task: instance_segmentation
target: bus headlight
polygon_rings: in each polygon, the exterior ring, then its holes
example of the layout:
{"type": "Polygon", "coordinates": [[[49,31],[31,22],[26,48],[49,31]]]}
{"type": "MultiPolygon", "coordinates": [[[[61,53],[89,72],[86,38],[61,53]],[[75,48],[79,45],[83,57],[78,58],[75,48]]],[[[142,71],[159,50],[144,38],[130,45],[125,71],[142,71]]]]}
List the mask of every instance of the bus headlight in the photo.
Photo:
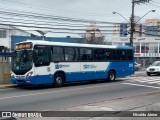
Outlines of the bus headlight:
{"type": "Polygon", "coordinates": [[[30,77],[33,73],[34,72],[29,72],[26,76],[26,78],[30,77]]]}
{"type": "Polygon", "coordinates": [[[12,78],[16,77],[13,75],[15,74],[11,72],[11,78],[12,78]]]}

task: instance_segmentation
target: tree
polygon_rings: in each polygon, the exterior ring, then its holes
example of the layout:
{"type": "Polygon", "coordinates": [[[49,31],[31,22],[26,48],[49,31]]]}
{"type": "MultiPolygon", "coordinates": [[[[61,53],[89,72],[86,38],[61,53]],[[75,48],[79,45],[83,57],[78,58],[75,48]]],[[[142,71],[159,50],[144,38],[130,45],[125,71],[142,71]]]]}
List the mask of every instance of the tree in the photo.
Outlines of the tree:
{"type": "Polygon", "coordinates": [[[104,44],[104,39],[106,38],[102,35],[100,30],[97,26],[95,22],[91,22],[89,26],[87,26],[86,31],[86,33],[84,35],[84,43],[91,44],[104,44]]]}

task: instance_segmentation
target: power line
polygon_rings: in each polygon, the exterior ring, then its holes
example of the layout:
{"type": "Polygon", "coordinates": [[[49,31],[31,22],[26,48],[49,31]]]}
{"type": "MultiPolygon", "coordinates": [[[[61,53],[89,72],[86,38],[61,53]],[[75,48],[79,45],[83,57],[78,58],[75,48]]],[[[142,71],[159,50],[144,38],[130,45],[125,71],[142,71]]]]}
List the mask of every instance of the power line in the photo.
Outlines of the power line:
{"type": "Polygon", "coordinates": [[[153,2],[157,4],[160,4],[160,3],[152,0],[151,2],[153,2]]]}
{"type": "MultiPolygon", "coordinates": [[[[53,31],[49,30],[51,31],[47,31],[45,32],[54,33],[61,33],[74,34],[86,34],[86,33],[87,32],[73,32],[72,30],[72,32],[58,31],[53,31]]],[[[0,30],[21,30],[17,28],[12,29],[8,28],[0,28],[0,30]]],[[[119,33],[107,32],[100,32],[103,34],[117,34],[119,33]]],[[[37,31],[35,30],[26,30],[28,29],[24,30],[25,31],[37,31]]],[[[87,33],[88,34],[89,34],[91,33],[87,33]]],[[[96,33],[95,32],[95,34],[96,34],[96,33]]]]}
{"type": "MultiPolygon", "coordinates": [[[[18,1],[14,2],[16,1],[13,1],[9,0],[11,1],[6,0],[4,1],[0,1],[6,4],[10,4],[15,6],[15,4],[18,4],[17,6],[19,6],[19,4],[22,5],[28,8],[38,9],[36,8],[41,9],[43,9],[47,11],[56,10],[56,11],[65,13],[76,14],[76,15],[79,14],[83,14],[93,16],[101,16],[99,15],[104,16],[105,15],[106,17],[107,14],[102,14],[96,13],[98,14],[86,12],[73,11],[69,10],[65,10],[54,8],[50,8],[48,7],[35,5],[26,3],[16,2],[18,1]],[[14,4],[11,4],[12,3],[14,4]]],[[[111,15],[113,14],[108,14],[110,15],[111,15]]]]}
{"type": "MultiPolygon", "coordinates": [[[[50,30],[48,29],[57,30],[73,30],[82,31],[86,31],[86,29],[78,29],[68,28],[64,28],[50,27],[46,27],[42,26],[44,27],[40,26],[28,25],[24,25],[16,24],[18,25],[10,24],[0,24],[1,25],[7,25],[19,27],[30,28],[37,28],[46,29],[50,30]]],[[[112,30],[99,30],[102,31],[114,31],[112,30]]],[[[1,22],[1,21],[0,20],[0,22],[1,22]]]]}
{"type": "Polygon", "coordinates": [[[156,35],[144,32],[136,31],[134,32],[136,32],[147,35],[153,36],[160,37],[160,35],[156,35]]]}
{"type": "MultiPolygon", "coordinates": [[[[14,21],[16,20],[21,20],[25,21],[25,19],[13,18],[12,19],[13,21],[5,21],[7,20],[3,21],[1,19],[1,22],[5,22],[5,26],[6,24],[6,22],[9,22],[10,25],[21,27],[28,27],[28,28],[30,27],[35,28],[50,29],[54,29],[69,30],[85,30],[83,29],[78,29],[64,28],[60,28],[50,27],[52,25],[48,24],[45,23],[45,24],[40,23],[42,24],[32,23],[17,22],[14,21]],[[46,27],[43,26],[45,25],[46,27]],[[47,27],[48,25],[49,27],[47,27]],[[14,23],[16,24],[13,24],[14,23]],[[23,25],[24,24],[26,25],[23,25]],[[31,24],[33,25],[30,25],[31,24]],[[36,26],[37,25],[39,26],[36,26]]],[[[2,14],[4,15],[6,14],[10,16],[27,17],[29,16],[30,17],[36,18],[37,20],[37,17],[40,18],[38,17],[42,18],[41,17],[43,18],[45,16],[41,16],[44,14],[37,14],[40,16],[36,16],[35,17],[34,13],[28,14],[20,14],[16,12],[10,12],[1,10],[2,11],[0,11],[2,16],[2,14]]],[[[71,27],[73,26],[63,25],[58,25],[64,27],[64,26],[71,27]]],[[[110,30],[102,30],[105,31],[112,31],[110,30]]],[[[37,22],[35,19],[34,22],[37,22]]],[[[108,25],[108,22],[104,22],[107,23],[108,25]]],[[[112,27],[110,26],[109,26],[110,28],[112,27]]],[[[5,19],[4,16],[3,18],[5,19]]],[[[104,28],[106,27],[105,25],[104,28]]],[[[45,22],[44,20],[43,22],[45,22]]]]}
{"type": "MultiPolygon", "coordinates": [[[[5,19],[0,21],[3,22],[8,22],[17,23],[28,24],[41,25],[50,26],[54,26],[69,27],[87,27],[90,25],[86,26],[88,25],[84,25],[76,24],[78,25],[74,24],[67,24],[69,23],[64,24],[60,23],[62,24],[56,22],[58,24],[55,24],[55,22],[46,21],[31,20],[26,20],[17,18],[5,17],[1,17],[1,19],[5,19]],[[42,22],[44,23],[39,23],[42,22]]],[[[108,26],[102,25],[104,26],[100,25],[97,25],[98,28],[111,28],[114,26],[108,26]]]]}
{"type": "MultiPolygon", "coordinates": [[[[18,17],[23,17],[34,18],[38,19],[38,18],[42,19],[53,20],[65,21],[74,22],[80,22],[84,23],[89,22],[93,22],[93,20],[89,20],[81,19],[73,18],[58,16],[54,16],[42,14],[27,12],[23,11],[9,12],[4,10],[0,10],[0,13],[2,13],[6,15],[10,15],[18,17]]],[[[118,24],[120,23],[109,22],[99,21],[95,21],[96,23],[109,24],[118,24]]]]}
{"type": "Polygon", "coordinates": [[[156,8],[160,8],[160,6],[156,4],[152,1],[152,3],[147,4],[155,8],[156,6],[156,8]]]}

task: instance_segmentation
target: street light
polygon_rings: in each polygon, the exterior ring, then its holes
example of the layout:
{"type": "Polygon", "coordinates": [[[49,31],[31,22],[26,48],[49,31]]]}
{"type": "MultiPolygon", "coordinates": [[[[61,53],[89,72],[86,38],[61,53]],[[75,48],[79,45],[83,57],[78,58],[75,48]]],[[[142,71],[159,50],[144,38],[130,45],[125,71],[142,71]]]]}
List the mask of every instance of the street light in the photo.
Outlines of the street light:
{"type": "Polygon", "coordinates": [[[45,39],[45,35],[47,32],[39,30],[36,30],[36,32],[40,33],[42,35],[42,39],[45,40],[44,37],[45,39]]]}
{"type": "Polygon", "coordinates": [[[137,20],[139,21],[134,22],[134,12],[133,11],[135,10],[132,10],[131,21],[129,22],[124,16],[117,12],[112,12],[113,14],[117,14],[127,21],[127,22],[131,24],[130,35],[130,46],[134,47],[133,46],[133,40],[134,26],[135,28],[134,24],[138,22],[145,16],[149,13],[151,12],[155,12],[157,10],[151,10],[149,11],[145,14],[139,19],[137,20]]]}
{"type": "Polygon", "coordinates": [[[112,12],[113,14],[117,14],[127,21],[129,24],[129,22],[124,16],[117,12],[112,12]]]}
{"type": "Polygon", "coordinates": [[[149,13],[151,12],[155,12],[157,10],[151,10],[149,11],[145,14],[138,20],[135,22],[137,23],[144,17],[149,13]]]}

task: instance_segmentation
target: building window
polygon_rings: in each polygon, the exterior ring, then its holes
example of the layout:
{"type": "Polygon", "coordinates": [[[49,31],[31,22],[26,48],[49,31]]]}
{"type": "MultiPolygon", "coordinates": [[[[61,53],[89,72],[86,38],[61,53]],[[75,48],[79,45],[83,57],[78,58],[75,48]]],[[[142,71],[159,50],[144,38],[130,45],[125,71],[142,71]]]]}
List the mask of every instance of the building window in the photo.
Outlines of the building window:
{"type": "Polygon", "coordinates": [[[134,43],[134,52],[136,53],[140,53],[140,43],[134,43]]]}
{"type": "Polygon", "coordinates": [[[0,30],[0,38],[6,38],[7,36],[7,31],[5,30],[0,30]]]}
{"type": "Polygon", "coordinates": [[[149,48],[149,53],[158,53],[158,44],[156,43],[150,43],[149,48]]]}
{"type": "Polygon", "coordinates": [[[141,43],[141,53],[148,53],[149,51],[149,43],[141,43]]]}

